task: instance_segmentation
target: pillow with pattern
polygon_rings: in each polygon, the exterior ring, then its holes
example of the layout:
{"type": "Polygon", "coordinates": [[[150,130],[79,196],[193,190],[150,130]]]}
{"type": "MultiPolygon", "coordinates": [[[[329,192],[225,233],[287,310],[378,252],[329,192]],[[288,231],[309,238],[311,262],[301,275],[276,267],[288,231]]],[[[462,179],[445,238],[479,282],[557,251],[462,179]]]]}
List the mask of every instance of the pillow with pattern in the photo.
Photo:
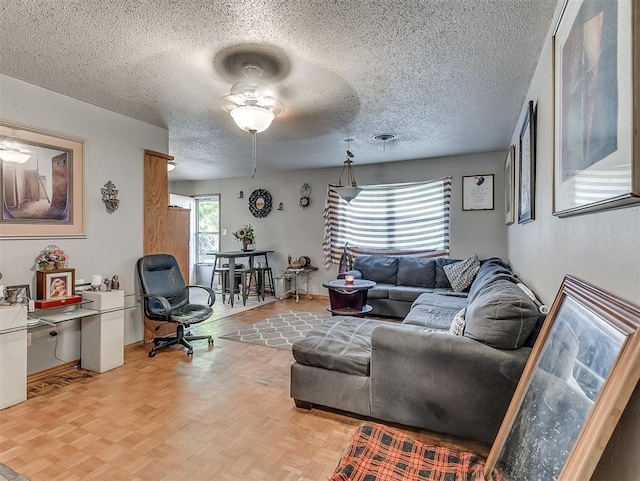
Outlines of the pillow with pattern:
{"type": "Polygon", "coordinates": [[[461,292],[468,288],[472,283],[480,267],[480,262],[478,256],[474,254],[474,256],[462,261],[444,266],[443,269],[454,291],[461,292]]]}
{"type": "Polygon", "coordinates": [[[453,335],[462,336],[464,332],[466,324],[465,317],[466,311],[466,307],[458,312],[454,317],[450,326],[449,333],[453,335]]]}

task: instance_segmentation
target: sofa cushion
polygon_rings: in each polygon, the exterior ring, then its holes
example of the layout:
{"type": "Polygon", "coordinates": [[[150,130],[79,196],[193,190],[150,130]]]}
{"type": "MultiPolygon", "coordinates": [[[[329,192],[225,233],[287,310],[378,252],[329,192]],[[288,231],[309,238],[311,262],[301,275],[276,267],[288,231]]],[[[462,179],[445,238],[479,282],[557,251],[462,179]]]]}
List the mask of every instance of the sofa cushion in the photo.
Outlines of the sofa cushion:
{"type": "Polygon", "coordinates": [[[389,324],[384,321],[377,321],[347,316],[336,316],[315,327],[307,333],[305,337],[295,342],[292,347],[292,352],[295,360],[300,363],[308,365],[351,374],[368,376],[370,372],[371,344],[372,331],[381,324],[389,324]]]}
{"type": "Polygon", "coordinates": [[[451,323],[459,309],[453,309],[448,307],[428,305],[418,305],[412,309],[404,319],[402,323],[404,325],[420,326],[426,328],[446,331],[450,329],[451,323]]]}
{"type": "Polygon", "coordinates": [[[427,288],[431,288],[435,287],[435,279],[436,265],[434,259],[427,259],[412,257],[398,257],[397,280],[397,285],[402,286],[411,286],[427,288]]]}
{"type": "Polygon", "coordinates": [[[440,258],[436,258],[435,261],[436,266],[435,277],[435,288],[447,288],[451,289],[451,285],[443,269],[443,267],[449,264],[455,263],[461,261],[458,259],[440,258]]]}
{"type": "Polygon", "coordinates": [[[465,317],[466,323],[464,335],[495,348],[504,349],[517,349],[522,346],[534,327],[538,316],[537,306],[517,285],[507,280],[498,280],[491,283],[490,288],[483,289],[468,306],[465,317]]]}
{"type": "Polygon", "coordinates": [[[389,290],[396,287],[396,285],[392,284],[376,283],[376,286],[372,288],[367,291],[367,295],[368,299],[389,299],[389,290]]]}
{"type": "Polygon", "coordinates": [[[363,279],[375,281],[376,283],[397,284],[397,272],[398,258],[396,257],[373,255],[363,255],[355,259],[353,268],[361,272],[363,279]]]}
{"type": "Polygon", "coordinates": [[[455,315],[451,323],[449,331],[450,334],[454,335],[463,336],[466,325],[465,318],[466,308],[463,308],[455,315]]]}
{"type": "Polygon", "coordinates": [[[457,311],[467,306],[467,297],[462,293],[455,293],[449,290],[440,290],[436,289],[431,293],[423,293],[414,301],[411,308],[413,308],[419,305],[431,305],[448,308],[457,311]]]}
{"type": "Polygon", "coordinates": [[[412,302],[416,300],[421,294],[425,293],[429,293],[433,292],[433,289],[420,287],[406,286],[395,286],[388,289],[388,298],[392,300],[397,300],[401,301],[412,302]]]}
{"type": "Polygon", "coordinates": [[[515,283],[519,282],[517,277],[506,263],[499,258],[493,257],[482,261],[479,269],[469,291],[469,303],[476,297],[479,292],[493,282],[501,279],[508,280],[515,283]]]}
{"type": "Polygon", "coordinates": [[[443,266],[443,269],[454,291],[461,292],[468,288],[473,282],[480,267],[480,262],[477,255],[475,255],[465,260],[443,266]]]}

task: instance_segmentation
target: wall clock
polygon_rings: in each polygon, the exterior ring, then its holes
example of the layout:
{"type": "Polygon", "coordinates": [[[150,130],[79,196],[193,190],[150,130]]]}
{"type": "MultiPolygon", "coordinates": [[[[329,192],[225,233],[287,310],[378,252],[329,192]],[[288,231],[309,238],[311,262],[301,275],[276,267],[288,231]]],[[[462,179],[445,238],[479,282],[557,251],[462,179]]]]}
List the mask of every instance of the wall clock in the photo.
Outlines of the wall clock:
{"type": "Polygon", "coordinates": [[[307,183],[306,183],[301,187],[300,192],[301,196],[299,201],[299,205],[303,208],[305,208],[310,205],[310,200],[309,196],[311,192],[311,188],[309,184],[307,183]]]}
{"type": "Polygon", "coordinates": [[[249,198],[249,210],[254,217],[258,218],[262,218],[267,216],[271,212],[272,208],[272,196],[267,190],[263,189],[255,189],[251,194],[249,198]]]}

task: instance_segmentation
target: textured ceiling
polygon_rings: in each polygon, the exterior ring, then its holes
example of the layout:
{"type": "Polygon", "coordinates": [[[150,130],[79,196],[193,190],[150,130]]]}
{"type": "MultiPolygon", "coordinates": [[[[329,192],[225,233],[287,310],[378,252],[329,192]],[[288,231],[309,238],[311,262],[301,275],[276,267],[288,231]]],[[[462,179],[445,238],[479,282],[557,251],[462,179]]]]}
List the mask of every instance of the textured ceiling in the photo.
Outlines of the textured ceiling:
{"type": "Polygon", "coordinates": [[[340,0],[147,0],[23,0],[2,2],[0,9],[0,73],[169,129],[169,153],[175,156],[179,166],[169,175],[172,180],[218,178],[251,174],[251,136],[240,130],[218,105],[237,79],[238,64],[254,55],[271,59],[264,76],[286,108],[267,131],[258,135],[258,173],[340,165],[345,157],[345,138],[352,138],[355,165],[506,149],[514,128],[556,6],[556,0],[414,0],[406,1],[340,0]],[[381,133],[394,133],[398,138],[383,145],[371,137],[381,133]]]}

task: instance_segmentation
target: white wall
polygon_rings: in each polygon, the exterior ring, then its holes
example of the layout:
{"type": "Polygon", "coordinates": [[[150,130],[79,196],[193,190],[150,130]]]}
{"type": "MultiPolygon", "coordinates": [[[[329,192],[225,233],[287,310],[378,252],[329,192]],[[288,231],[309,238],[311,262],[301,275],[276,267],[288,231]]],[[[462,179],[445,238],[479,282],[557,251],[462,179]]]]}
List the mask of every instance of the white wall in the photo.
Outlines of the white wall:
{"type": "MultiPolygon", "coordinates": [[[[0,240],[0,270],[3,274],[2,285],[29,284],[35,293],[34,260],[38,253],[49,244],[56,244],[70,256],[69,267],[76,269],[76,277],[90,280],[92,273],[107,276],[119,275],[122,289],[127,293],[134,293],[134,263],[143,253],[143,149],[168,152],[168,131],[6,76],[0,75],[0,120],[79,138],[86,140],[85,165],[85,203],[87,230],[87,239],[68,239],[0,240]],[[110,179],[119,191],[120,205],[118,210],[111,214],[107,213],[99,191],[110,179]]],[[[55,343],[46,343],[44,330],[35,331],[32,335],[33,344],[29,349],[28,372],[36,372],[80,357],[79,322],[70,322],[60,327],[57,351],[55,343]]],[[[131,343],[142,339],[142,328],[138,308],[125,313],[125,343],[131,343]]]]}
{"type": "MultiPolygon", "coordinates": [[[[323,266],[323,213],[327,184],[337,182],[342,165],[338,159],[334,168],[310,170],[292,170],[278,174],[262,175],[258,172],[254,179],[247,177],[229,179],[170,183],[170,192],[186,195],[221,194],[221,229],[227,229],[228,234],[221,237],[221,250],[238,250],[239,244],[231,234],[245,224],[250,224],[255,228],[257,248],[272,249],[276,252],[269,261],[277,277],[286,268],[288,255],[295,259],[303,255],[309,256],[313,264],[321,268],[310,276],[310,293],[326,295],[322,282],[336,277],[337,266],[333,264],[328,271],[323,266]],[[264,219],[255,219],[248,210],[248,199],[252,191],[258,188],[267,189],[273,196],[273,211],[264,219]],[[311,205],[305,209],[299,207],[300,188],[306,181],[312,186],[311,205]],[[280,202],[284,202],[284,211],[276,210],[280,202]],[[244,191],[244,199],[238,199],[239,190],[244,191]]],[[[452,176],[451,223],[451,258],[464,258],[476,253],[482,258],[493,256],[506,258],[507,250],[503,200],[503,164],[506,152],[495,152],[481,154],[370,165],[354,165],[354,172],[360,185],[418,181],[452,176]],[[462,211],[462,175],[495,174],[495,209],[491,211],[462,211]]]]}
{"type": "MultiPolygon", "coordinates": [[[[636,305],[640,304],[640,206],[561,219],[552,215],[553,155],[553,99],[551,35],[550,31],[525,101],[534,100],[538,105],[536,221],[523,225],[514,224],[508,228],[509,261],[546,303],[551,303],[565,274],[570,274],[636,305]]],[[[640,411],[640,389],[637,388],[592,479],[599,481],[636,481],[640,470],[640,411]]],[[[516,145],[522,117],[514,131],[512,142],[516,145]]]]}

